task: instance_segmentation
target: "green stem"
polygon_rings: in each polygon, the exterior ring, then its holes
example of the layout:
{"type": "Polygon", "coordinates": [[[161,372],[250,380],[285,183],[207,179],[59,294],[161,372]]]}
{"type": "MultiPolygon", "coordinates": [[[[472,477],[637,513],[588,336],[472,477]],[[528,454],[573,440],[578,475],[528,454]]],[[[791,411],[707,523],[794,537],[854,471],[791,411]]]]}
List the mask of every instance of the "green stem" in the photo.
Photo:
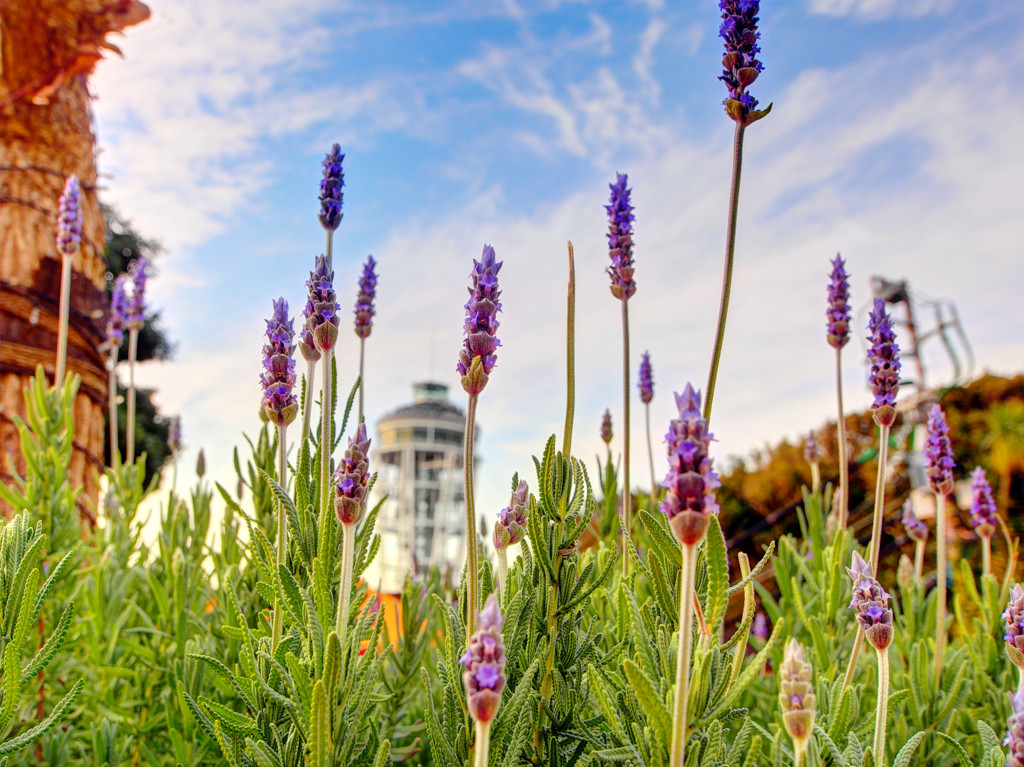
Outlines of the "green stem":
{"type": "Polygon", "coordinates": [[[884,512],[885,492],[885,475],[887,460],[889,436],[889,426],[879,426],[879,435],[878,471],[877,471],[872,529],[872,534],[869,551],[869,561],[871,565],[873,577],[877,577],[878,566],[880,557],[880,542],[884,512]]]}
{"type": "Polygon", "coordinates": [[[342,542],[343,550],[342,569],[339,593],[338,610],[336,622],[336,632],[344,649],[347,630],[349,608],[352,586],[354,551],[356,532],[354,523],[342,523],[342,542]]]}
{"type": "Polygon", "coordinates": [[[475,727],[476,733],[474,767],[488,767],[489,756],[490,722],[483,722],[475,721],[475,727]]]}
{"type": "Polygon", "coordinates": [[[685,751],[687,739],[690,659],[692,634],[692,596],[694,589],[696,562],[696,546],[684,544],[682,548],[682,583],[680,593],[680,615],[678,649],[670,763],[671,767],[683,767],[685,763],[685,751]]]}
{"type": "Polygon", "coordinates": [[[1024,667],[1018,666],[1019,681],[1018,682],[1018,692],[1024,691],[1024,667]]]}
{"type": "Polygon", "coordinates": [[[313,389],[316,365],[315,361],[307,361],[307,370],[305,388],[305,395],[303,412],[302,435],[300,445],[304,445],[309,437],[310,429],[311,411],[313,403],[313,389]]]}
{"type": "Polygon", "coordinates": [[[333,271],[333,239],[334,231],[330,229],[326,229],[326,246],[325,255],[327,267],[329,271],[333,271]]]}
{"type": "MultiPolygon", "coordinates": [[[[283,502],[278,499],[277,540],[276,564],[279,570],[281,565],[286,563],[287,532],[285,511],[283,502]]],[[[282,489],[286,489],[286,472],[287,468],[286,453],[286,429],[285,425],[278,425],[278,482],[282,489]]],[[[276,651],[281,639],[283,630],[283,607],[280,603],[280,597],[275,594],[272,641],[272,650],[276,651]]]]}
{"type": "MultiPolygon", "coordinates": [[[[744,587],[743,594],[744,598],[742,615],[740,625],[748,625],[735,647],[732,668],[729,683],[730,688],[738,677],[746,654],[750,628],[748,622],[755,607],[753,581],[749,581],[744,587]]],[[[748,556],[743,552],[739,552],[738,559],[742,578],[746,578],[750,571],[748,556]]]]}
{"type": "Polygon", "coordinates": [[[117,384],[116,369],[118,358],[118,347],[112,343],[110,351],[110,368],[108,384],[109,439],[111,463],[115,467],[119,462],[117,392],[117,384]]]}
{"type": "Polygon", "coordinates": [[[915,560],[914,564],[915,582],[919,587],[921,583],[923,575],[923,566],[926,541],[920,540],[915,543],[915,560]]]}
{"type": "Polygon", "coordinates": [[[135,380],[135,366],[137,354],[138,329],[132,326],[129,330],[129,384],[127,404],[126,443],[127,464],[133,464],[135,456],[135,413],[136,403],[135,380]]]}
{"type": "Polygon", "coordinates": [[[507,557],[507,548],[497,548],[498,570],[498,579],[499,593],[503,598],[507,593],[507,574],[508,570],[507,557]]]}
{"type": "Polygon", "coordinates": [[[715,342],[706,392],[703,415],[705,419],[710,419],[717,375],[723,346],[728,307],[730,298],[735,246],[742,160],[743,139],[745,127],[742,122],[737,122],[734,137],[733,164],[728,216],[724,274],[715,342]]]}
{"type": "Polygon", "coordinates": [[[936,575],[937,597],[935,654],[934,671],[934,682],[936,691],[941,690],[941,672],[946,636],[945,624],[946,612],[946,569],[945,494],[937,492],[936,525],[937,571],[936,575]]]}
{"type": "Polygon", "coordinates": [[[845,529],[848,517],[848,500],[849,496],[848,483],[848,468],[847,447],[845,423],[842,388],[841,349],[836,349],[836,358],[837,401],[838,409],[837,432],[839,471],[839,510],[838,529],[845,529]]]}
{"type": "Polygon", "coordinates": [[[982,535],[983,551],[983,577],[991,574],[991,535],[982,535]]]}
{"type": "Polygon", "coordinates": [[[812,490],[813,494],[817,495],[821,489],[820,466],[816,460],[811,463],[812,483],[812,490]]]}
{"type": "Polygon", "coordinates": [[[840,706],[847,690],[851,684],[857,661],[864,637],[863,629],[858,624],[857,633],[847,670],[844,677],[843,685],[839,701],[835,710],[840,710],[840,706]]]}
{"type": "Polygon", "coordinates": [[[321,423],[320,446],[320,506],[321,510],[319,532],[318,553],[329,572],[331,564],[333,523],[335,518],[333,508],[330,476],[332,447],[333,447],[331,394],[332,376],[331,366],[332,352],[322,352],[321,360],[322,364],[321,423]]]}
{"type": "Polygon", "coordinates": [[[477,612],[479,608],[477,590],[478,568],[477,536],[475,522],[475,512],[473,479],[475,415],[478,395],[471,394],[468,402],[464,443],[464,489],[466,508],[466,527],[465,531],[466,555],[466,577],[467,581],[466,598],[466,611],[467,639],[476,631],[477,612]]]}
{"type": "Polygon", "coordinates": [[[59,316],[56,366],[54,380],[54,389],[63,387],[66,370],[66,364],[69,328],[70,293],[72,265],[72,256],[62,252],[62,267],[59,306],[59,316]]]}
{"type": "Polygon", "coordinates": [[[794,767],[804,767],[808,745],[808,738],[793,739],[794,753],[794,767]]]}
{"type": "Polygon", "coordinates": [[[574,415],[575,389],[575,287],[574,254],[573,246],[570,240],[568,244],[569,278],[567,296],[567,330],[566,361],[567,375],[566,379],[567,391],[567,398],[562,455],[567,458],[570,456],[574,415]]]}
{"type": "Polygon", "coordinates": [[[358,391],[358,413],[357,426],[363,422],[364,408],[364,366],[365,344],[365,338],[360,337],[360,343],[359,366],[358,391]]]}
{"type": "Polygon", "coordinates": [[[649,403],[645,403],[646,436],[651,478],[651,513],[654,513],[657,505],[658,493],[658,486],[655,475],[653,456],[650,419],[650,410],[649,403]]]}
{"type": "MultiPolygon", "coordinates": [[[[624,298],[621,302],[622,308],[623,355],[623,442],[624,446],[623,459],[624,463],[623,472],[623,527],[628,536],[632,536],[632,524],[630,470],[630,398],[629,383],[630,375],[628,305],[628,300],[624,298]]],[[[630,572],[631,564],[630,556],[623,554],[623,576],[628,577],[630,572]]],[[[627,540],[623,545],[630,545],[627,540]]]]}
{"type": "Polygon", "coordinates": [[[889,665],[888,650],[877,650],[878,664],[878,685],[873,753],[875,765],[885,765],[885,758],[886,728],[889,691],[889,665]]]}

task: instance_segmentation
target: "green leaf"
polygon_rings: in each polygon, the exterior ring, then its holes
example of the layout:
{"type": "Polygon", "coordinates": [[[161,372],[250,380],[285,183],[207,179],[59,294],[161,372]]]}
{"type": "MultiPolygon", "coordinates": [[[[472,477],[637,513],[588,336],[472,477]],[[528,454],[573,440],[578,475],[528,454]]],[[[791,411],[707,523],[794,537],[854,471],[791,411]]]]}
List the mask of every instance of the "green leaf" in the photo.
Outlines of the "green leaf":
{"type": "Polygon", "coordinates": [[[958,740],[947,734],[941,731],[936,733],[942,739],[951,746],[961,767],[974,767],[973,763],[966,751],[958,740]]]}
{"type": "Polygon", "coordinates": [[[12,739],[0,744],[0,755],[13,753],[53,729],[64,716],[83,688],[84,682],[80,678],[72,688],[51,711],[44,721],[31,728],[24,731],[12,739]]]}
{"type": "Polygon", "coordinates": [[[706,622],[712,634],[717,632],[718,624],[723,620],[728,602],[728,556],[724,537],[716,515],[711,515],[706,535],[705,553],[708,573],[708,588],[705,613],[706,622]]]}
{"type": "Polygon", "coordinates": [[[310,717],[311,726],[310,737],[310,767],[328,767],[332,748],[330,733],[330,714],[325,690],[322,681],[317,680],[313,687],[313,693],[310,717]]]}
{"type": "Polygon", "coordinates": [[[672,726],[672,717],[663,701],[654,682],[631,660],[627,658],[623,663],[623,668],[627,678],[640,704],[660,741],[666,745],[671,742],[672,726]]]}
{"type": "Polygon", "coordinates": [[[982,746],[987,753],[993,749],[1001,749],[1001,740],[992,728],[984,721],[978,719],[977,724],[982,746]]]}
{"type": "Polygon", "coordinates": [[[911,757],[925,735],[925,732],[919,731],[912,736],[901,748],[897,754],[893,763],[893,767],[909,767],[911,757]]]}

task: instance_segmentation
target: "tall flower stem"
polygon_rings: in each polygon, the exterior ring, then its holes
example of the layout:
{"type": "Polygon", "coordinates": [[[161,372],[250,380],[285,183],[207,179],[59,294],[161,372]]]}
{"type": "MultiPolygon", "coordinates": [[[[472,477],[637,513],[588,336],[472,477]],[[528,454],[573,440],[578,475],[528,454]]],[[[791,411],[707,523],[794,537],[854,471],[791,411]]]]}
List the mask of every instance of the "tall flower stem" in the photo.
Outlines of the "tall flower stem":
{"type": "Polygon", "coordinates": [[[116,368],[118,360],[118,349],[115,344],[111,344],[110,353],[108,390],[109,439],[111,462],[115,466],[119,461],[117,397],[117,385],[116,368]]]}
{"type": "Polygon", "coordinates": [[[986,535],[982,535],[983,551],[983,575],[986,576],[991,574],[991,537],[986,535]]]}
{"type": "Polygon", "coordinates": [[[936,521],[936,547],[937,569],[936,578],[937,596],[934,680],[936,692],[941,689],[941,675],[942,663],[946,638],[945,622],[946,614],[946,570],[946,512],[945,508],[946,500],[945,495],[937,492],[936,521]]]}
{"type": "Polygon", "coordinates": [[[1018,666],[1019,678],[1017,691],[1019,692],[1024,691],[1024,668],[1018,666]]]}
{"type": "Polygon", "coordinates": [[[136,402],[135,379],[135,366],[137,355],[138,329],[134,326],[129,329],[129,383],[127,404],[126,445],[127,464],[133,464],[135,457],[135,408],[136,402]]]}
{"type": "MultiPolygon", "coordinates": [[[[628,299],[621,299],[622,311],[623,353],[623,409],[624,413],[623,426],[623,527],[628,536],[632,536],[632,505],[630,475],[630,431],[629,342],[628,299]]],[[[628,577],[631,565],[631,557],[623,555],[623,576],[628,577]]],[[[627,541],[623,545],[630,545],[627,541]]]]}
{"type": "Polygon", "coordinates": [[[805,764],[808,742],[806,739],[793,741],[794,751],[794,767],[801,767],[805,764]]]}
{"type": "Polygon", "coordinates": [[[730,295],[734,258],[742,161],[743,138],[746,125],[741,122],[737,122],[734,136],[733,163],[727,230],[724,274],[716,335],[712,359],[706,391],[703,415],[705,419],[710,420],[717,376],[723,345],[730,295]]]}
{"type": "Polygon", "coordinates": [[[508,568],[507,559],[507,552],[505,548],[500,548],[496,550],[498,562],[498,584],[500,593],[503,597],[507,592],[507,584],[506,586],[508,568]]]}
{"type": "Polygon", "coordinates": [[[475,721],[475,728],[476,733],[474,767],[488,767],[489,759],[490,721],[485,722],[475,721]]]}
{"type": "Polygon", "coordinates": [[[72,265],[72,255],[68,253],[62,253],[62,265],[60,295],[57,355],[54,382],[55,389],[63,386],[66,369],[66,364],[69,327],[70,294],[72,265]]]}
{"type": "Polygon", "coordinates": [[[692,633],[692,594],[694,590],[696,563],[696,544],[683,544],[682,549],[682,583],[680,593],[680,616],[675,695],[674,700],[672,737],[670,756],[670,767],[682,767],[685,763],[685,751],[687,739],[688,719],[689,673],[692,633]]]}
{"type": "Polygon", "coordinates": [[[878,685],[873,753],[875,764],[885,765],[885,751],[887,716],[889,689],[889,665],[888,648],[877,651],[878,667],[878,685]]]}
{"type": "Polygon", "coordinates": [[[878,566],[880,557],[880,544],[885,498],[885,478],[890,426],[879,426],[879,433],[878,472],[876,480],[875,497],[871,538],[869,552],[869,559],[872,569],[872,575],[877,577],[878,566]]]}
{"type": "Polygon", "coordinates": [[[316,365],[315,361],[307,361],[307,369],[305,387],[305,396],[303,405],[302,439],[300,444],[304,444],[309,437],[310,427],[311,412],[313,401],[313,389],[316,365]]]}
{"type": "Polygon", "coordinates": [[[840,705],[844,696],[851,683],[861,647],[864,639],[864,633],[862,628],[858,625],[857,633],[850,659],[844,678],[843,685],[839,701],[840,705]]]}
{"type": "Polygon", "coordinates": [[[651,508],[652,514],[656,507],[658,494],[654,466],[650,419],[650,409],[649,404],[645,404],[646,435],[651,479],[651,508]]]}
{"type": "Polygon", "coordinates": [[[846,528],[848,515],[848,499],[849,495],[848,482],[848,469],[847,446],[842,387],[841,348],[836,348],[836,375],[837,397],[837,434],[839,473],[839,505],[838,528],[841,530],[846,528]]]}
{"type": "Polygon", "coordinates": [[[563,439],[563,456],[569,458],[571,450],[575,395],[575,286],[574,253],[573,245],[570,240],[568,247],[569,277],[567,295],[567,332],[566,355],[566,412],[563,439]]]}
{"type": "Polygon", "coordinates": [[[352,587],[354,552],[354,548],[356,533],[356,525],[352,523],[342,523],[342,545],[343,549],[342,568],[336,624],[336,631],[344,649],[347,630],[348,616],[352,587]]]}
{"type": "Polygon", "coordinates": [[[364,406],[364,390],[365,386],[364,371],[365,338],[360,337],[360,344],[358,382],[358,417],[356,423],[358,424],[363,422],[364,406]]]}
{"type": "Polygon", "coordinates": [[[924,557],[925,553],[925,540],[917,540],[915,547],[915,552],[914,569],[915,581],[918,585],[922,582],[924,557]]]}
{"type": "MultiPolygon", "coordinates": [[[[286,518],[283,501],[278,499],[277,537],[276,544],[277,552],[276,563],[279,568],[286,563],[287,533],[286,518]]],[[[278,429],[278,481],[283,491],[287,487],[286,426],[280,425],[278,429]]],[[[275,595],[272,641],[272,648],[275,652],[281,640],[283,629],[283,607],[280,603],[280,597],[275,595]]]]}
{"type": "Polygon", "coordinates": [[[333,270],[333,240],[334,230],[327,228],[326,233],[325,256],[328,270],[333,270]]]}
{"type": "Polygon", "coordinates": [[[331,533],[334,520],[333,501],[333,491],[331,480],[331,460],[333,436],[332,431],[332,397],[331,393],[332,379],[331,361],[333,355],[332,351],[322,351],[321,423],[320,438],[320,472],[321,510],[318,549],[320,556],[325,563],[330,560],[329,550],[332,546],[331,533]]]}
{"type": "Polygon", "coordinates": [[[467,636],[472,635],[476,629],[477,612],[479,607],[477,580],[478,576],[478,559],[473,480],[474,444],[475,419],[478,395],[470,394],[468,404],[464,440],[464,491],[466,507],[466,528],[465,532],[466,544],[466,612],[467,636]]]}

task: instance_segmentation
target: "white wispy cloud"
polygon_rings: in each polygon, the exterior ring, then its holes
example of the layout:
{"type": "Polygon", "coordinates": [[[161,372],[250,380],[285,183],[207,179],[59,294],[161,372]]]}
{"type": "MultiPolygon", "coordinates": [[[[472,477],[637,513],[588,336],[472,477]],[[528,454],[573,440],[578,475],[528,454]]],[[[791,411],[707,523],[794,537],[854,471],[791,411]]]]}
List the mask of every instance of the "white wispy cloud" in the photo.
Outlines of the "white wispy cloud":
{"type": "Polygon", "coordinates": [[[809,0],[809,10],[815,14],[837,17],[851,16],[870,21],[877,21],[892,17],[920,17],[932,14],[948,12],[953,4],[953,0],[809,0]]]}

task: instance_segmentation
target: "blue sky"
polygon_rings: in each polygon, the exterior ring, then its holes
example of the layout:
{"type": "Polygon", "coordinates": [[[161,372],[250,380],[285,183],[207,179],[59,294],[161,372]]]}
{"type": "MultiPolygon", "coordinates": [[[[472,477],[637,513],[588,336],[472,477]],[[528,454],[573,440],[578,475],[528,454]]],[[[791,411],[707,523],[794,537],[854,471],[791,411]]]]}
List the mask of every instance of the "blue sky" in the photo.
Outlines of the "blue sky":
{"type": "MultiPolygon", "coordinates": [[[[354,300],[359,264],[370,252],[380,261],[378,318],[368,345],[368,421],[408,399],[412,381],[431,376],[449,383],[461,399],[455,372],[467,275],[485,241],[504,259],[502,349],[479,413],[483,433],[479,512],[487,517],[505,504],[509,479],[562,423],[565,241],[576,244],[579,296],[577,452],[587,459],[598,451],[599,414],[609,406],[621,430],[619,307],[607,289],[604,205],[616,171],[629,172],[636,209],[637,294],[631,305],[634,379],[641,351],[651,351],[657,392],[651,411],[657,443],[673,413],[671,391],[706,380],[720,283],[732,125],[723,113],[717,2],[338,2],[330,0],[254,0],[244,10],[222,0],[153,1],[154,18],[117,41],[127,58],[101,64],[93,83],[106,198],[166,250],[151,288],[178,349],[174,361],[142,370],[142,383],[159,387],[162,409],[182,414],[189,453],[204,445],[212,474],[229,482],[231,448],[255,430],[262,320],[279,294],[301,308],[304,279],[324,241],[315,217],[320,158],[335,140],[347,154],[345,216],[335,241],[337,285],[346,318],[354,300]]],[[[954,299],[983,369],[1018,371],[1024,359],[1024,249],[1020,235],[1024,105],[1014,74],[1024,67],[1024,5],[981,0],[763,0],[763,72],[753,92],[775,112],[748,131],[732,310],[712,427],[721,460],[821,425],[832,413],[831,349],[824,342],[824,291],[829,258],[840,250],[849,261],[856,308],[867,304],[871,274],[908,279],[919,294],[954,299]]],[[[845,381],[851,410],[868,402],[857,339],[847,347],[845,381]]],[[[356,336],[342,333],[342,377],[347,389],[354,377],[356,336]]],[[[937,382],[949,373],[939,348],[926,349],[937,382]]],[[[649,482],[645,453],[634,449],[633,474],[640,484],[649,482]]],[[[634,437],[641,445],[642,419],[634,417],[634,437]]]]}

